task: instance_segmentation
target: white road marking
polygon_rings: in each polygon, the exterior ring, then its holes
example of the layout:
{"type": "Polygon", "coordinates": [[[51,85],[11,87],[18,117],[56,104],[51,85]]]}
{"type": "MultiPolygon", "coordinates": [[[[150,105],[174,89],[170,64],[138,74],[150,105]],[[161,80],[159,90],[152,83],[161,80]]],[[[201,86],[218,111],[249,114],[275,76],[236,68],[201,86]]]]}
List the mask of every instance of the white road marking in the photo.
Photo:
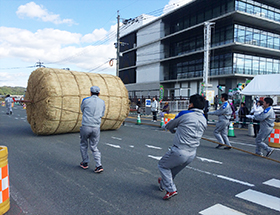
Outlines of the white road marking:
{"type": "Polygon", "coordinates": [[[263,193],[249,189],[245,191],[236,195],[236,197],[252,202],[268,208],[278,211],[280,211],[280,198],[263,193]]]}
{"type": "MultiPolygon", "coordinates": [[[[211,175],[225,180],[226,180],[237,183],[247,186],[252,187],[256,186],[255,185],[247,182],[242,181],[228,177],[227,176],[219,175],[212,173],[201,170],[188,166],[185,167],[205,174],[211,175]]],[[[148,155],[148,157],[158,160],[162,159],[161,158],[161,156],[156,156],[148,155]]]]}
{"type": "Polygon", "coordinates": [[[134,148],[134,146],[132,145],[128,146],[131,148],[134,148]]]}
{"type": "Polygon", "coordinates": [[[15,117],[16,120],[19,118],[15,117]]]}
{"type": "Polygon", "coordinates": [[[156,156],[148,155],[148,157],[158,160],[159,160],[163,157],[159,156],[156,156]]]}
{"type": "Polygon", "coordinates": [[[278,188],[280,188],[280,180],[276,179],[272,178],[274,179],[269,180],[265,182],[263,182],[263,184],[271,186],[278,188]]]}
{"type": "Polygon", "coordinates": [[[118,140],[122,140],[122,138],[120,138],[112,136],[111,138],[114,139],[118,140]]]}
{"type": "Polygon", "coordinates": [[[237,183],[247,186],[252,187],[256,185],[246,182],[245,182],[235,179],[227,177],[228,176],[219,175],[205,171],[201,170],[188,166],[185,168],[191,169],[195,171],[197,171],[205,174],[212,175],[212,176],[220,178],[226,180],[237,183]]]}
{"type": "Polygon", "coordinates": [[[204,210],[199,212],[199,214],[204,215],[226,215],[224,214],[229,215],[247,215],[245,214],[230,208],[222,205],[221,204],[217,204],[215,205],[214,205],[204,210]]]}
{"type": "Polygon", "coordinates": [[[202,162],[206,161],[205,162],[215,163],[220,164],[224,164],[222,162],[209,159],[200,157],[197,157],[197,159],[201,160],[202,162]]]}
{"type": "Polygon", "coordinates": [[[237,183],[238,183],[248,186],[252,187],[256,185],[252,184],[251,184],[247,182],[245,182],[235,179],[225,176],[221,175],[217,175],[217,177],[223,179],[237,183]]]}
{"type": "Polygon", "coordinates": [[[163,148],[155,146],[145,144],[145,146],[149,147],[147,148],[159,149],[159,150],[163,148]]]}
{"type": "Polygon", "coordinates": [[[118,145],[110,144],[111,143],[106,143],[106,145],[116,148],[122,148],[118,145]]]}

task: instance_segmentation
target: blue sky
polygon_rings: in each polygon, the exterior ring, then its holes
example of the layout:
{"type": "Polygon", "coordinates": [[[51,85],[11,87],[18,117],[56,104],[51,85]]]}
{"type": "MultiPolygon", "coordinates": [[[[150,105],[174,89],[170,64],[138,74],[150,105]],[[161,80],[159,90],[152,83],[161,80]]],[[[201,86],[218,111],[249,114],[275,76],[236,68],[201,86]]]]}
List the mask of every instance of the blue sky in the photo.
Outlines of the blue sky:
{"type": "Polygon", "coordinates": [[[116,51],[113,44],[116,42],[117,18],[118,9],[121,19],[125,19],[134,18],[142,14],[146,14],[154,16],[159,16],[191,0],[40,0],[36,1],[14,0],[0,0],[0,86],[18,86],[27,87],[28,78],[32,71],[36,70],[36,62],[43,62],[45,67],[58,68],[69,68],[74,71],[89,72],[111,74],[115,75],[115,61],[112,67],[108,63],[109,60],[116,57],[116,51]]]}

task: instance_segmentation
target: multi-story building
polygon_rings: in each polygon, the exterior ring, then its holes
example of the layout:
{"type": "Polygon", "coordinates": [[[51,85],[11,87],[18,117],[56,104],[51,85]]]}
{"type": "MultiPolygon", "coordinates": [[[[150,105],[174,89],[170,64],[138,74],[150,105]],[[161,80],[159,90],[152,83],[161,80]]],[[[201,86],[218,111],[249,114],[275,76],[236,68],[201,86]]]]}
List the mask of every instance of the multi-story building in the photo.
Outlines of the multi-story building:
{"type": "Polygon", "coordinates": [[[121,55],[120,60],[119,75],[125,84],[131,96],[154,96],[159,94],[158,90],[161,84],[165,89],[165,96],[181,97],[185,98],[195,93],[200,93],[203,80],[204,56],[204,30],[205,22],[214,23],[211,32],[210,59],[208,77],[209,75],[209,83],[213,86],[206,89],[218,94],[218,86],[224,87],[226,92],[231,88],[236,88],[238,83],[242,83],[258,74],[280,74],[280,0],[274,0],[194,0],[189,3],[142,26],[132,30],[126,29],[126,33],[121,35],[120,41],[128,44],[120,47],[121,55]]]}

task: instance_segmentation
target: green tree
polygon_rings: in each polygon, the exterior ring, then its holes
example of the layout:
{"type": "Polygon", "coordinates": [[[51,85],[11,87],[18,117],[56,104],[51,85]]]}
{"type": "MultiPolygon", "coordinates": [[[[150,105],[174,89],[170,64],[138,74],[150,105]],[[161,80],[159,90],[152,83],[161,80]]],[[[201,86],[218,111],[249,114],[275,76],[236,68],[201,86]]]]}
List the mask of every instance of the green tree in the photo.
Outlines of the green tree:
{"type": "Polygon", "coordinates": [[[25,92],[26,88],[22,87],[18,87],[2,86],[4,87],[0,87],[0,95],[8,95],[6,94],[15,95],[23,95],[25,92]]]}

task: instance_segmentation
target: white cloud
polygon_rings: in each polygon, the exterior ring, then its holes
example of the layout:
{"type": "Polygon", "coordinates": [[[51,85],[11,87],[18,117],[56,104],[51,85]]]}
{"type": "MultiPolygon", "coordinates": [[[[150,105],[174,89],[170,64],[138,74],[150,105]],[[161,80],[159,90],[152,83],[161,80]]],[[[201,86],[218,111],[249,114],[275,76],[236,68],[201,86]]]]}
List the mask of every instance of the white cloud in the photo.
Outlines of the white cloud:
{"type": "Polygon", "coordinates": [[[170,0],[168,4],[164,7],[163,12],[163,14],[165,14],[184,5],[192,1],[195,1],[193,0],[170,0]]]}
{"type": "Polygon", "coordinates": [[[23,29],[4,27],[0,27],[0,42],[1,46],[0,53],[0,57],[8,56],[11,55],[19,57],[23,57],[27,58],[31,56],[31,51],[37,56],[41,53],[46,53],[54,49],[58,49],[65,45],[75,44],[79,44],[82,36],[81,34],[66,32],[68,31],[63,31],[56,29],[39,29],[34,33],[30,31],[23,29]]]}
{"type": "Polygon", "coordinates": [[[0,86],[21,86],[26,87],[26,84],[25,82],[28,78],[29,76],[30,75],[22,72],[12,73],[5,72],[1,72],[0,75],[0,86]],[[24,82],[21,81],[24,80],[24,82]]]}
{"type": "MultiPolygon", "coordinates": [[[[80,34],[63,31],[56,29],[40,29],[33,33],[27,30],[15,28],[0,27],[0,48],[0,58],[9,57],[18,57],[25,61],[33,62],[39,59],[43,60],[47,62],[56,62],[69,57],[75,58],[78,53],[85,53],[90,55],[90,58],[95,57],[105,56],[105,59],[115,57],[110,55],[115,53],[113,42],[107,45],[94,46],[78,47],[74,45],[80,45],[82,39],[83,41],[87,35],[83,36],[80,34]]],[[[98,38],[105,37],[107,32],[102,28],[100,32],[99,30],[93,32],[91,35],[95,35],[96,41],[98,38]]],[[[77,60],[85,59],[85,55],[77,58],[77,60]]]]}
{"type": "Polygon", "coordinates": [[[25,17],[32,18],[36,18],[45,22],[51,22],[55,24],[65,24],[72,25],[76,23],[71,19],[62,19],[61,20],[60,15],[51,13],[41,5],[37,5],[37,4],[33,2],[31,2],[27,3],[27,4],[19,6],[17,12],[16,10],[16,15],[17,13],[18,17],[24,19],[25,17]]]}
{"type": "Polygon", "coordinates": [[[96,29],[90,34],[86,34],[86,35],[82,37],[81,41],[83,42],[90,43],[95,42],[100,40],[104,40],[106,38],[103,38],[107,35],[107,31],[106,30],[102,28],[103,29],[96,29]]]}
{"type": "Polygon", "coordinates": [[[24,29],[4,27],[0,27],[0,61],[10,66],[5,66],[6,70],[1,65],[0,76],[0,86],[6,85],[13,86],[26,86],[30,72],[37,68],[25,68],[28,66],[32,66],[40,60],[46,67],[63,68],[69,68],[72,70],[87,72],[98,67],[98,69],[91,71],[100,73],[115,74],[115,63],[114,67],[110,67],[108,62],[111,58],[115,58],[116,52],[114,47],[115,33],[115,26],[113,26],[108,33],[103,29],[98,29],[89,34],[83,36],[82,34],[69,32],[51,28],[39,29],[34,33],[24,29]],[[99,38],[105,38],[107,40],[98,42],[99,45],[82,46],[86,42],[99,41],[99,38]],[[20,67],[20,69],[10,69],[15,67],[20,67]],[[84,39],[88,35],[88,40],[84,39]]]}

